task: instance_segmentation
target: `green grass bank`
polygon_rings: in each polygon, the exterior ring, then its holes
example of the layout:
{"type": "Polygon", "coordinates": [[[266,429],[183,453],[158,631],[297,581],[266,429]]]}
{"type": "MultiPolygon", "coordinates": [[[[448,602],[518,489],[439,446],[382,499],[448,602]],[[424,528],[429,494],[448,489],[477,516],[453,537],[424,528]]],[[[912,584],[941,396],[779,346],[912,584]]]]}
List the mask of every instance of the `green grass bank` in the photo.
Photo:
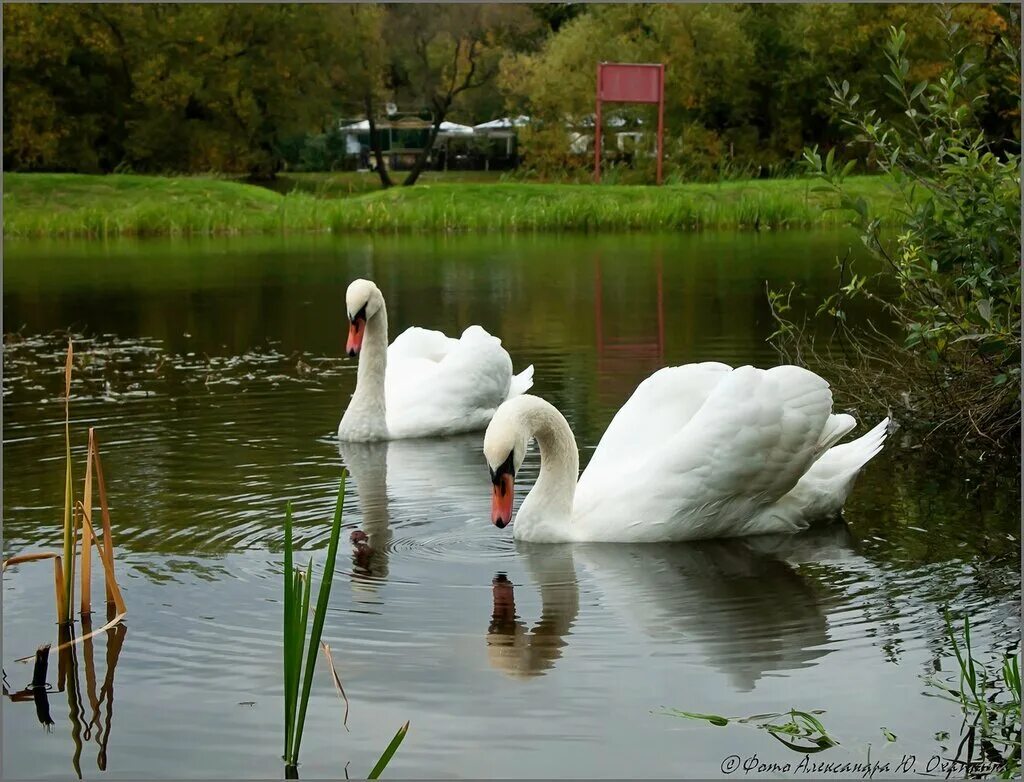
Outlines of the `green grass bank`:
{"type": "MultiPolygon", "coordinates": [[[[434,176],[413,187],[367,191],[347,178],[308,175],[302,184],[285,193],[226,179],[195,177],[161,177],[132,175],[4,174],[4,236],[9,237],[92,237],[236,234],[330,231],[336,233],[383,232],[529,232],[552,231],[610,232],[719,229],[758,230],[838,225],[845,221],[831,194],[815,191],[816,183],[805,178],[655,186],[515,183],[434,176]]],[[[849,190],[863,196],[883,216],[893,203],[884,177],[851,177],[849,190]]]]}

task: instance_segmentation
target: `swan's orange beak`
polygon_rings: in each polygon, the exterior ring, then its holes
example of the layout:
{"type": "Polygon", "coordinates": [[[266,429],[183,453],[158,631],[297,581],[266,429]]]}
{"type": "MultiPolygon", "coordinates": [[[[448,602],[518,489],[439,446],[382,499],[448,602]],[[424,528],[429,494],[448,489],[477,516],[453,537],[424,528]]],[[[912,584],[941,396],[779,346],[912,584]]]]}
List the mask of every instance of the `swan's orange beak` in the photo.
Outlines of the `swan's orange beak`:
{"type": "Polygon", "coordinates": [[[494,477],[493,485],[492,508],[492,522],[500,529],[511,523],[514,491],[514,475],[508,471],[494,477]]]}
{"type": "Polygon", "coordinates": [[[360,351],[366,324],[366,320],[358,316],[350,322],[346,350],[349,357],[354,357],[358,355],[360,351]]]}

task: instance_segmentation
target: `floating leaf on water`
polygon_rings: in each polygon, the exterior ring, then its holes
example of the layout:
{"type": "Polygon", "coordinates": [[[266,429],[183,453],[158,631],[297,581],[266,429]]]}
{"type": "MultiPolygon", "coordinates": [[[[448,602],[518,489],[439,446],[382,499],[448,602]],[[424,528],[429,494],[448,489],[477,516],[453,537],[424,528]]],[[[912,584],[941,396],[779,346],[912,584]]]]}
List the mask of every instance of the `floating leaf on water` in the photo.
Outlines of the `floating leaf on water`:
{"type": "Polygon", "coordinates": [[[773,719],[784,715],[780,713],[767,713],[763,714],[759,714],[736,720],[740,723],[747,723],[769,719],[773,719]]]}
{"type": "Polygon", "coordinates": [[[718,726],[725,726],[729,724],[730,720],[719,715],[711,715],[674,710],[667,712],[673,715],[695,720],[708,722],[713,725],[718,726]]]}

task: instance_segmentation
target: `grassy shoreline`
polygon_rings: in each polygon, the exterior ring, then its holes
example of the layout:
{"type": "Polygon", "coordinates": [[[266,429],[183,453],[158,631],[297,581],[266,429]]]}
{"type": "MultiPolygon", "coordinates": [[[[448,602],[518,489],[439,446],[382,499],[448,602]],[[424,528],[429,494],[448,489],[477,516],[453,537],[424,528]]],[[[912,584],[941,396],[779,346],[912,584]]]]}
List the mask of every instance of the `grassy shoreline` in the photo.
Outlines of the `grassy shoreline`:
{"type": "MultiPolygon", "coordinates": [[[[4,235],[8,238],[226,235],[321,232],[344,233],[463,232],[496,233],[521,232],[611,232],[720,229],[757,230],[841,225],[845,219],[830,193],[815,192],[814,180],[790,179],[654,186],[519,183],[430,180],[412,187],[356,193],[350,196],[331,195],[329,174],[318,194],[296,189],[286,194],[228,179],[126,175],[4,174],[4,235]]],[[[851,177],[851,190],[885,213],[892,203],[883,177],[851,177]]]]}

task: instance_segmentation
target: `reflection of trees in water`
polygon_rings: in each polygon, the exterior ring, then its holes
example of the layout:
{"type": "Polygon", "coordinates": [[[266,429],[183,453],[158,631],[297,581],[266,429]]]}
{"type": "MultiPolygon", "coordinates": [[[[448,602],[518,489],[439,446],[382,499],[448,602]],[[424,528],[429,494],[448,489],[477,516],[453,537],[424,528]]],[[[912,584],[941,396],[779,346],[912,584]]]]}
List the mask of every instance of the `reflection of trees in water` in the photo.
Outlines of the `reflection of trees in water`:
{"type": "MultiPolygon", "coordinates": [[[[830,260],[850,242],[835,233],[709,234],[671,236],[540,237],[400,239],[290,237],[287,246],[255,239],[184,250],[162,243],[142,248],[21,248],[17,284],[4,294],[10,322],[41,331],[66,327],[80,316],[82,300],[90,298],[90,330],[140,336],[134,347],[156,346],[175,355],[242,357],[275,338],[284,356],[298,350],[339,360],[344,343],[344,289],[353,276],[370,275],[379,281],[395,311],[394,332],[414,323],[458,334],[468,323],[480,323],[502,338],[517,366],[537,364],[535,391],[563,410],[581,443],[583,465],[615,411],[655,367],[638,355],[614,373],[616,391],[603,399],[596,355],[595,268],[599,261],[605,338],[650,337],[658,320],[657,263],[662,263],[663,364],[712,359],[758,363],[770,325],[763,280],[797,279],[811,294],[835,287],[830,260]],[[92,259],[117,262],[117,274],[96,276],[92,259]],[[282,274],[282,259],[303,260],[282,274]]],[[[310,381],[326,394],[291,385],[267,394],[245,379],[235,392],[196,390],[179,394],[169,379],[157,397],[130,404],[90,402],[84,410],[123,439],[109,456],[124,502],[139,510],[139,524],[121,530],[118,543],[128,550],[207,555],[280,542],[284,497],[294,496],[296,521],[329,518],[335,478],[333,456],[314,441],[333,432],[354,383],[354,361],[335,377],[314,361],[310,381]]],[[[1017,476],[984,460],[969,486],[961,480],[967,461],[930,464],[923,453],[901,451],[898,432],[860,480],[847,510],[856,534],[885,536],[910,562],[964,557],[959,541],[986,557],[1019,544],[1004,539],[1019,528],[1020,486],[993,484],[993,473],[1017,476]],[[923,535],[908,527],[939,531],[923,535]]],[[[47,405],[11,405],[4,427],[30,436],[15,442],[4,506],[22,509],[6,531],[13,539],[36,543],[47,509],[34,488],[41,460],[49,455],[47,405]]],[[[39,355],[39,376],[50,372],[52,356],[39,355]]],[[[48,381],[40,381],[48,390],[30,392],[29,402],[54,392],[48,381]]]]}
{"type": "MultiPolygon", "coordinates": [[[[85,743],[95,741],[98,748],[96,759],[98,770],[107,770],[107,754],[112,725],[115,671],[128,628],[122,622],[105,631],[106,641],[105,670],[104,679],[98,690],[93,637],[86,637],[78,644],[72,643],[57,652],[58,660],[57,687],[54,691],[46,681],[49,654],[48,650],[37,655],[32,685],[24,690],[12,693],[4,683],[4,694],[14,702],[32,701],[35,705],[37,718],[47,729],[54,724],[49,697],[55,693],[66,693],[73,746],[72,764],[78,778],[82,779],[81,758],[85,743]],[[79,670],[79,652],[84,666],[85,686],[84,697],[79,670]]],[[[74,625],[60,628],[58,643],[62,645],[75,639],[74,625]]],[[[86,636],[92,631],[90,618],[83,616],[82,633],[86,636]]],[[[7,709],[8,719],[15,713],[7,709]]]]}
{"type": "Polygon", "coordinates": [[[899,431],[860,477],[844,513],[858,542],[862,565],[819,574],[823,578],[842,580],[862,594],[862,610],[870,623],[867,633],[874,636],[890,661],[899,662],[908,633],[923,640],[934,658],[950,652],[941,607],[948,605],[954,613],[968,613],[981,633],[991,631],[996,639],[1019,633],[1019,614],[1009,607],[1020,602],[1020,490],[1016,469],[1010,472],[997,462],[973,466],[964,460],[920,450],[908,450],[899,431]]]}
{"type": "Polygon", "coordinates": [[[880,538],[877,555],[895,563],[925,564],[980,557],[984,559],[997,559],[1003,556],[1019,556],[1020,546],[1021,491],[1019,459],[998,459],[996,454],[976,463],[951,452],[922,448],[909,435],[897,430],[860,479],[846,507],[847,516],[856,520],[855,532],[866,541],[880,538]]]}
{"type": "Polygon", "coordinates": [[[933,674],[939,657],[952,654],[942,612],[947,605],[957,617],[967,612],[980,638],[990,634],[995,647],[1007,648],[1019,640],[1019,615],[1020,581],[1017,554],[986,559],[970,554],[965,558],[923,563],[901,560],[887,542],[876,540],[868,531],[853,525],[849,555],[838,561],[827,556],[823,562],[813,551],[806,551],[800,559],[789,559],[805,577],[834,590],[861,613],[864,636],[871,638],[887,662],[900,663],[908,645],[923,645],[933,659],[922,666],[922,673],[933,674]]]}

